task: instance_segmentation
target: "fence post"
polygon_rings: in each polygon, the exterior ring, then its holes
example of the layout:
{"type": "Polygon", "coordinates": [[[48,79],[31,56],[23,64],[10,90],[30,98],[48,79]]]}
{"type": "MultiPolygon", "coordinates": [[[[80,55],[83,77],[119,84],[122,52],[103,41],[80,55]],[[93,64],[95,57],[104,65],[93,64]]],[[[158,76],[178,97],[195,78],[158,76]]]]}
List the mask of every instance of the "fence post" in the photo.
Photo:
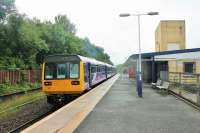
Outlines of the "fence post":
{"type": "Polygon", "coordinates": [[[179,84],[181,84],[181,73],[179,73],[179,84]]]}
{"type": "Polygon", "coordinates": [[[182,91],[181,80],[181,73],[178,73],[179,77],[179,95],[182,95],[182,91]]]}
{"type": "Polygon", "coordinates": [[[199,74],[195,75],[197,76],[197,83],[195,84],[199,85],[199,74]]]}
{"type": "Polygon", "coordinates": [[[198,90],[197,93],[197,104],[200,105],[200,90],[198,90]]]}
{"type": "Polygon", "coordinates": [[[200,90],[199,78],[199,74],[195,75],[197,76],[197,81],[196,85],[197,95],[196,93],[197,97],[197,104],[200,105],[200,92],[199,88],[200,90]]]}

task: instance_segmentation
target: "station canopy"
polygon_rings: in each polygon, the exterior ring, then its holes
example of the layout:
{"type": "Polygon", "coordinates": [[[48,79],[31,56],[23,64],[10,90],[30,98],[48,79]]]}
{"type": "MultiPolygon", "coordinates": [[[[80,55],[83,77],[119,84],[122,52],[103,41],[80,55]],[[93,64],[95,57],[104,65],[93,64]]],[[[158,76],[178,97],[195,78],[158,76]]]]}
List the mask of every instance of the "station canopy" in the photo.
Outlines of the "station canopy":
{"type": "Polygon", "coordinates": [[[192,52],[178,53],[170,54],[162,55],[158,55],[154,56],[154,58],[156,61],[163,60],[163,61],[167,60],[165,61],[170,60],[200,60],[200,51],[195,51],[197,52],[192,52]]]}

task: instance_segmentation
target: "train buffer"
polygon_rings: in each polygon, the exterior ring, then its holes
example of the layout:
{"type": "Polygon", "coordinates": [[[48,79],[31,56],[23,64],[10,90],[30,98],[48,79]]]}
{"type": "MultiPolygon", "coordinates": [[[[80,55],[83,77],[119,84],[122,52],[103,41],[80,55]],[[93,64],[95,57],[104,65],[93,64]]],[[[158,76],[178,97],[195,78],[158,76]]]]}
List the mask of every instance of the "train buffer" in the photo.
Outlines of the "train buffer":
{"type": "Polygon", "coordinates": [[[194,109],[183,102],[170,95],[166,96],[161,95],[153,90],[150,85],[143,85],[143,98],[138,98],[136,90],[136,86],[134,81],[129,79],[122,76],[117,75],[112,78],[97,87],[85,95],[82,96],[76,100],[65,106],[49,116],[31,126],[22,132],[30,132],[34,133],[43,132],[54,132],[63,133],[67,132],[84,133],[110,133],[114,132],[125,133],[192,133],[200,133],[200,112],[194,109]]]}

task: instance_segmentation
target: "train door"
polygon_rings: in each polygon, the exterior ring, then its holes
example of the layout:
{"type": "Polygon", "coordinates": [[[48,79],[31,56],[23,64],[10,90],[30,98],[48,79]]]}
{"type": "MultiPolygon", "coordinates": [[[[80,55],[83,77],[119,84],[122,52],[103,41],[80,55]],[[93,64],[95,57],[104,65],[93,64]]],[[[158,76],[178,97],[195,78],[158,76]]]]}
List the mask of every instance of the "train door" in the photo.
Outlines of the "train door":
{"type": "Polygon", "coordinates": [[[90,73],[89,64],[88,63],[84,63],[84,78],[85,88],[88,89],[90,88],[90,75],[89,77],[90,73]]]}
{"type": "Polygon", "coordinates": [[[91,63],[87,63],[88,74],[89,84],[90,88],[92,86],[92,82],[91,69],[91,63]]]}
{"type": "Polygon", "coordinates": [[[106,80],[108,78],[107,67],[108,66],[105,66],[105,70],[106,80]]]}

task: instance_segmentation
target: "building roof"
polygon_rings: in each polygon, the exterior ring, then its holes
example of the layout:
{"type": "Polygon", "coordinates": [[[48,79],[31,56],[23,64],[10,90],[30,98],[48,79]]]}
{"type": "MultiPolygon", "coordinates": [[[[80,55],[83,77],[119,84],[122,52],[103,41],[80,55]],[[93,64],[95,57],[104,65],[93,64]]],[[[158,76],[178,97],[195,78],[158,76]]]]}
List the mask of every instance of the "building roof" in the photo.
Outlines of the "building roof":
{"type": "MultiPolygon", "coordinates": [[[[177,50],[168,51],[156,52],[142,53],[142,58],[149,58],[160,55],[169,55],[181,53],[197,52],[200,52],[200,48],[193,48],[191,49],[177,50]]],[[[137,58],[138,56],[138,54],[134,54],[129,57],[130,58],[137,58]]]]}

